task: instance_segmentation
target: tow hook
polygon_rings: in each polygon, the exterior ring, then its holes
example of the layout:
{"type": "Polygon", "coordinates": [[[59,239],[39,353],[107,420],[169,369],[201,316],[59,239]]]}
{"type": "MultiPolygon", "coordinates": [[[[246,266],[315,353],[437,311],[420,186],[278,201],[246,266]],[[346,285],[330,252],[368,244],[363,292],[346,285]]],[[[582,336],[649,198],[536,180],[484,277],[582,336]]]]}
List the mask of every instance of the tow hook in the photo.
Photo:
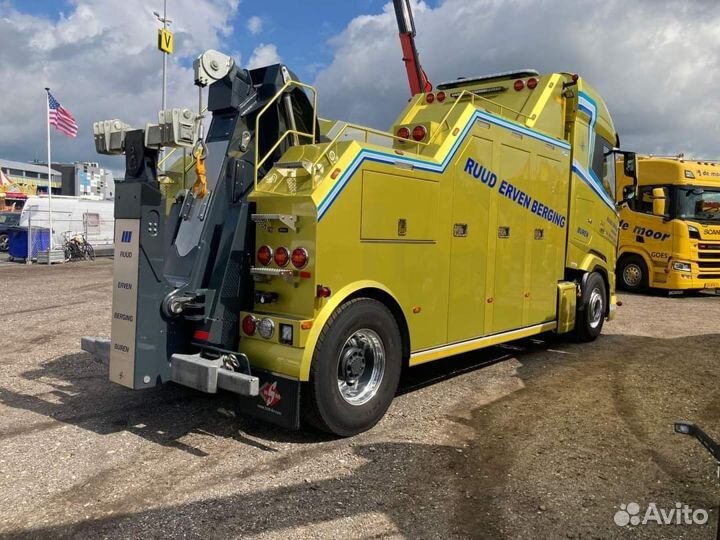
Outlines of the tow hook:
{"type": "Polygon", "coordinates": [[[194,298],[187,296],[177,296],[169,295],[166,299],[163,305],[167,314],[174,317],[180,315],[184,311],[186,304],[190,303],[194,298]]]}

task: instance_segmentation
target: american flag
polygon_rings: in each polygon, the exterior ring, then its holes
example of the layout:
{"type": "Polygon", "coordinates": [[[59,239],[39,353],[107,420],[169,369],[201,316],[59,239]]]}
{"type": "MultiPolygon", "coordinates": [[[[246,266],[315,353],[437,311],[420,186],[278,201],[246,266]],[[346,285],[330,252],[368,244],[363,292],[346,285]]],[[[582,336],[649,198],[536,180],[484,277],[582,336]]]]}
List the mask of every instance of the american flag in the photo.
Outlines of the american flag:
{"type": "Polygon", "coordinates": [[[74,138],[77,136],[78,128],[77,124],[73,116],[68,110],[61,106],[48,90],[49,116],[48,120],[50,125],[54,126],[57,130],[66,135],[74,138]]]}

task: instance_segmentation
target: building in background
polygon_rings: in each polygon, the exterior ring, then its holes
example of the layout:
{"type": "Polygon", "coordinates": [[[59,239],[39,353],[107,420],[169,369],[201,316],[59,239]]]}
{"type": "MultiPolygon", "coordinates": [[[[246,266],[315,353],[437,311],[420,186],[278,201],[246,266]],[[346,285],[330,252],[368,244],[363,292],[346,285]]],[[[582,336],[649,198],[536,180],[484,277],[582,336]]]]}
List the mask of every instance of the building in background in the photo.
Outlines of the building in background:
{"type": "MultiPolygon", "coordinates": [[[[112,171],[103,168],[96,162],[76,162],[74,163],[52,163],[52,191],[53,195],[74,196],[105,200],[114,200],[114,179],[112,171]]],[[[40,162],[27,163],[0,159],[0,170],[9,181],[8,186],[12,185],[12,189],[5,187],[5,182],[0,182],[0,193],[7,191],[21,191],[25,196],[47,195],[47,164],[40,162]]]]}
{"type": "Polygon", "coordinates": [[[114,198],[114,182],[112,172],[99,166],[98,162],[77,162],[68,164],[54,163],[53,168],[61,172],[62,176],[62,195],[71,196],[80,196],[106,200],[114,198]]]}
{"type": "MultiPolygon", "coordinates": [[[[2,159],[0,159],[0,168],[6,177],[19,188],[26,195],[32,195],[47,194],[48,184],[48,174],[47,165],[35,163],[26,163],[2,159]]],[[[52,168],[52,194],[61,194],[62,182],[62,174],[56,168],[52,168]]]]}

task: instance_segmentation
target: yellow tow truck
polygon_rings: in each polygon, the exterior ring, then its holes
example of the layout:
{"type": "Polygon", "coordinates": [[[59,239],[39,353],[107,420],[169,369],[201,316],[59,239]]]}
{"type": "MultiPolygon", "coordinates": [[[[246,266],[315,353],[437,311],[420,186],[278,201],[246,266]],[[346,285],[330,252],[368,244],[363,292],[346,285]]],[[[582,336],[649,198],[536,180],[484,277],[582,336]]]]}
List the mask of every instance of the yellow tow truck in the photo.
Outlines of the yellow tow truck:
{"type": "MultiPolygon", "coordinates": [[[[622,206],[620,213],[619,257],[617,267],[618,286],[628,291],[641,292],[649,288],[676,290],[720,289],[720,163],[712,161],[687,160],[681,157],[640,156],[638,160],[637,180],[638,186],[637,198],[622,206]]],[[[623,175],[623,163],[619,160],[617,166],[618,190],[634,184],[635,180],[623,175]]]]}
{"type": "MultiPolygon", "coordinates": [[[[213,118],[206,138],[189,108],[160,112],[158,124],[134,130],[117,119],[94,124],[98,152],[126,154],[126,179],[116,185],[116,250],[111,344],[84,338],[83,349],[110,352],[110,380],[137,390],[170,381],[211,393],[223,390],[238,393],[240,411],[295,429],[302,420],[343,437],[369,429],[384,415],[395,394],[402,369],[473,350],[547,332],[569,334],[581,342],[595,339],[615,309],[615,259],[619,223],[615,200],[616,131],[603,100],[583,78],[570,73],[541,74],[528,70],[450,81],[433,88],[419,64],[409,0],[394,1],[412,98],[387,132],[341,122],[318,121],[316,89],[300,82],[284,64],[247,71],[218,51],[207,51],[195,61],[195,84],[209,88],[208,108],[213,118]],[[198,168],[194,189],[178,194],[167,217],[157,177],[157,157],[159,148],[192,146],[198,168]]],[[[625,153],[623,173],[633,175],[634,154],[625,153]]]]}

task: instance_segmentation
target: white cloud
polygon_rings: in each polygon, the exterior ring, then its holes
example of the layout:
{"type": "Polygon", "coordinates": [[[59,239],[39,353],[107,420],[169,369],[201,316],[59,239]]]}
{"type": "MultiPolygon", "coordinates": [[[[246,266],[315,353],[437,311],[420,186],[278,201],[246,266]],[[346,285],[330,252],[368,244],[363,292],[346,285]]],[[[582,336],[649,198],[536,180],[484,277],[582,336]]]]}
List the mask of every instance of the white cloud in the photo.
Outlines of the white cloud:
{"type": "Polygon", "coordinates": [[[259,34],[262,30],[263,26],[263,19],[258,16],[252,16],[247,20],[246,27],[251,34],[255,35],[259,34]]]}
{"type": "Polygon", "coordinates": [[[263,43],[256,47],[251,56],[248,63],[248,68],[253,69],[279,63],[283,60],[278,53],[276,45],[272,44],[265,44],[263,43]]]}
{"type": "MultiPolygon", "coordinates": [[[[0,22],[0,71],[3,83],[0,87],[0,156],[22,160],[45,158],[45,86],[50,86],[54,95],[78,120],[80,131],[76,141],[58,135],[53,135],[53,160],[99,160],[94,150],[91,129],[93,120],[118,117],[138,127],[155,118],[161,103],[161,54],[156,47],[158,23],[152,14],[152,7],[144,0],[125,0],[121,3],[104,0],[72,0],[72,11],[56,20],[26,14],[3,1],[0,22]]],[[[227,22],[238,9],[239,0],[173,0],[168,12],[175,35],[175,54],[168,59],[168,106],[195,106],[198,92],[193,85],[191,58],[209,48],[222,48],[224,39],[233,29],[227,22]]],[[[122,168],[121,159],[111,158],[107,163],[113,168],[122,168]]]]}
{"type": "MultiPolygon", "coordinates": [[[[672,0],[609,0],[605,2],[550,0],[445,0],[435,8],[414,0],[419,52],[425,70],[434,83],[456,78],[534,66],[541,72],[562,71],[579,72],[601,93],[608,105],[624,146],[646,152],[665,153],[684,152],[711,158],[720,156],[720,94],[716,87],[720,78],[720,3],[715,0],[689,0],[680,4],[672,0]]],[[[321,114],[387,129],[405,105],[409,95],[392,6],[388,4],[381,15],[356,17],[331,43],[335,50],[333,62],[318,74],[316,81],[320,91],[321,114]]]]}

